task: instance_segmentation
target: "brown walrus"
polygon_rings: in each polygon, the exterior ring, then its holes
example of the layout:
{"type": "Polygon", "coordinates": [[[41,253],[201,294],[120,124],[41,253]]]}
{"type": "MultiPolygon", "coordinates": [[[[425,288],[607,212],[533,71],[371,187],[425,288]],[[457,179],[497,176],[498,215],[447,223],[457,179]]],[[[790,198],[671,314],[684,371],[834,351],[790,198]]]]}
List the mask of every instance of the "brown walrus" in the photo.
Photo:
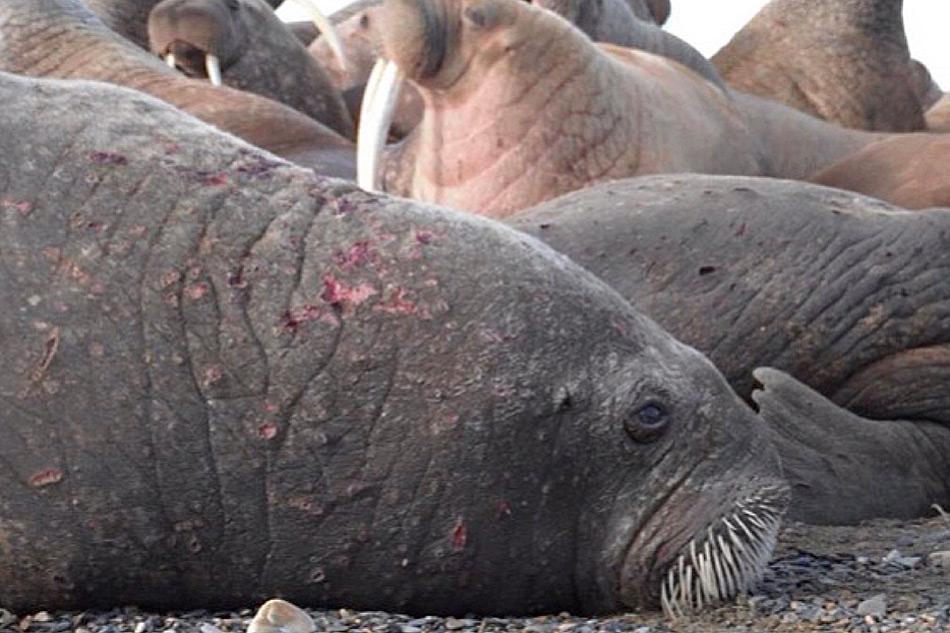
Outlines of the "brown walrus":
{"type": "Polygon", "coordinates": [[[739,90],[776,100],[817,117],[851,128],[898,132],[924,129],[923,110],[915,77],[917,73],[909,54],[902,17],[902,0],[772,0],[713,57],[713,62],[728,84],[739,90]]]}

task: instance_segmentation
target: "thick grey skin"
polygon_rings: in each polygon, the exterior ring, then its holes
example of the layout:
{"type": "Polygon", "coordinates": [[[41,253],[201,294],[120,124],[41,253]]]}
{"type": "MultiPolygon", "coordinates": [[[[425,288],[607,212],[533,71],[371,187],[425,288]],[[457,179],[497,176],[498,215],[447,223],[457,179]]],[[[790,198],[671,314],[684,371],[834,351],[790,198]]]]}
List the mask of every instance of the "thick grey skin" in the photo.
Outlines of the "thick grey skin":
{"type": "MultiPolygon", "coordinates": [[[[782,369],[859,416],[941,425],[931,444],[950,456],[950,283],[950,210],[910,214],[869,198],[808,184],[764,179],[692,175],[645,177],[600,185],[553,200],[511,218],[511,225],[538,237],[600,277],[681,340],[707,354],[742,397],[749,398],[754,387],[751,371],[758,366],[782,369]]],[[[811,522],[854,522],[874,516],[919,517],[933,502],[950,503],[950,468],[946,459],[935,463],[910,434],[896,451],[921,451],[920,459],[942,479],[926,481],[925,489],[940,495],[920,494],[921,487],[871,459],[868,464],[894,476],[886,496],[902,502],[883,505],[871,494],[841,503],[833,478],[820,501],[806,507],[793,503],[790,516],[811,522]]],[[[833,432],[828,436],[829,460],[840,458],[833,432]]],[[[878,453],[869,427],[868,456],[878,453]]],[[[821,482],[827,470],[813,473],[821,482]]]]}
{"type": "Polygon", "coordinates": [[[779,370],[760,368],[753,373],[761,386],[752,394],[769,435],[781,454],[784,471],[792,490],[791,515],[820,518],[822,523],[852,524],[857,516],[893,516],[896,512],[908,516],[922,515],[933,509],[926,502],[950,499],[950,433],[946,426],[925,421],[899,420],[880,420],[863,418],[838,405],[779,370]]]}
{"type": "Polygon", "coordinates": [[[923,108],[920,99],[919,72],[910,56],[902,18],[902,0],[772,0],[711,59],[726,82],[735,89],[776,100],[812,115],[846,127],[879,131],[906,132],[924,129],[923,108]]]}
{"type": "Polygon", "coordinates": [[[944,95],[941,99],[928,110],[926,114],[927,127],[932,131],[945,133],[950,132],[950,95],[944,95]]]}
{"type": "Polygon", "coordinates": [[[238,0],[232,4],[225,0],[165,0],[154,7],[148,17],[149,45],[152,52],[161,55],[174,51],[178,62],[191,76],[206,77],[205,54],[214,54],[220,59],[223,82],[231,87],[261,95],[287,105],[321,122],[347,138],[355,139],[353,122],[340,94],[326,72],[292,32],[263,0],[238,0]]]}
{"type": "Polygon", "coordinates": [[[0,5],[0,70],[31,76],[107,81],[149,93],[215,126],[267,150],[328,175],[351,177],[355,175],[355,149],[349,141],[316,121],[282,104],[249,93],[186,78],[106,27],[77,0],[4,0],[0,5]]]}
{"type": "Polygon", "coordinates": [[[702,533],[737,501],[763,491],[780,513],[785,487],[775,479],[778,458],[759,432],[759,423],[705,358],[674,340],[595,278],[531,238],[484,220],[366,193],[275,160],[147,96],[101,84],[28,80],[0,74],[0,137],[32,140],[8,145],[0,170],[0,298],[10,308],[0,320],[0,345],[6,358],[0,377],[0,604],[19,611],[132,603],[155,608],[212,608],[252,603],[276,594],[301,604],[423,612],[598,612],[655,605],[658,578],[683,540],[702,533]],[[635,443],[627,434],[643,402],[665,406],[670,426],[651,444],[635,443]]]}

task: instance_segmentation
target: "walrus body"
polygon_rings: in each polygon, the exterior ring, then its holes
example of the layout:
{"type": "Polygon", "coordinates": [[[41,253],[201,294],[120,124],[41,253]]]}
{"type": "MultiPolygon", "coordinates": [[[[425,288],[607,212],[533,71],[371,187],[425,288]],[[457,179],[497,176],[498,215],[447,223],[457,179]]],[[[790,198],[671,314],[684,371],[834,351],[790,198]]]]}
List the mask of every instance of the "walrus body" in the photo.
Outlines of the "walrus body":
{"type": "Polygon", "coordinates": [[[846,127],[879,131],[904,132],[924,129],[919,69],[910,57],[902,17],[903,0],[772,0],[711,59],[727,83],[738,90],[778,101],[812,115],[846,127]]]}
{"type": "Polygon", "coordinates": [[[845,157],[814,175],[810,180],[819,184],[862,193],[908,209],[922,209],[936,207],[950,207],[950,136],[943,134],[914,134],[894,136],[868,145],[859,151],[845,157]]]}
{"type": "Polygon", "coordinates": [[[899,424],[867,423],[865,436],[853,438],[854,423],[841,419],[843,439],[836,440],[835,423],[827,416],[806,416],[776,432],[826,438],[808,449],[815,458],[805,460],[802,445],[782,454],[810,467],[786,474],[810,485],[794,488],[790,516],[812,522],[853,522],[876,516],[914,517],[928,511],[932,502],[950,503],[950,282],[944,272],[950,264],[950,211],[906,213],[869,198],[797,182],[695,175],[652,177],[609,183],[565,196],[512,217],[510,224],[538,237],[600,277],[681,340],[706,353],[740,394],[749,399],[754,387],[752,370],[763,365],[782,369],[857,416],[903,422],[899,424]],[[861,482],[875,494],[853,495],[855,481],[861,482]]]}
{"type": "Polygon", "coordinates": [[[767,173],[766,158],[729,95],[702,77],[663,57],[610,45],[597,45],[565,20],[526,3],[500,0],[428,1],[386,0],[382,34],[387,57],[400,67],[421,91],[425,104],[423,120],[386,164],[386,191],[499,218],[557,195],[596,183],[640,174],[677,171],[752,174],[767,173]]]}
{"type": "Polygon", "coordinates": [[[8,308],[0,322],[0,401],[0,605],[21,611],[128,604],[167,608],[235,606],[278,595],[303,604],[435,613],[599,612],[654,606],[686,610],[733,594],[756,577],[771,548],[787,492],[757,421],[704,356],[677,342],[594,277],[529,237],[477,218],[370,195],[276,160],[141,93],[96,83],[40,81],[0,75],[0,138],[9,139],[0,168],[0,265],[0,299],[8,308]]]}
{"type": "Polygon", "coordinates": [[[945,95],[926,112],[926,119],[928,128],[932,131],[945,133],[950,132],[950,96],[945,95]]]}

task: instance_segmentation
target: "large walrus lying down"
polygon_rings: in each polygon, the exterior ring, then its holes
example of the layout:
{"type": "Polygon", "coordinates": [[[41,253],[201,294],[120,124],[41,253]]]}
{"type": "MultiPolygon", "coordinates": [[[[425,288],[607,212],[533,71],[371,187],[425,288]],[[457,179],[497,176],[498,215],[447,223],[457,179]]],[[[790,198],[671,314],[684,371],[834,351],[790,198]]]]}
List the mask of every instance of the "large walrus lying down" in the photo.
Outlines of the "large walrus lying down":
{"type": "Polygon", "coordinates": [[[0,604],[19,610],[134,604],[159,608],[249,604],[277,594],[303,604],[440,613],[602,612],[659,605],[674,613],[726,599],[754,581],[771,551],[787,497],[777,458],[756,417],[703,355],[679,343],[590,274],[526,235],[478,218],[370,195],[282,162],[144,95],[104,84],[26,79],[0,73],[0,138],[9,139],[0,172],[0,302],[7,307],[0,322],[0,399],[0,604]]]}
{"type": "Polygon", "coordinates": [[[950,504],[950,282],[950,210],[910,213],[861,196],[804,183],[756,178],[675,175],[631,179],[578,191],[512,217],[512,225],[540,238],[603,279],[678,338],[708,355],[742,397],[753,397],[753,368],[767,366],[783,369],[833,401],[767,371],[760,376],[767,390],[754,396],[779,443],[785,474],[793,485],[790,517],[816,523],[851,523],[871,517],[917,517],[929,511],[932,503],[950,504]]]}

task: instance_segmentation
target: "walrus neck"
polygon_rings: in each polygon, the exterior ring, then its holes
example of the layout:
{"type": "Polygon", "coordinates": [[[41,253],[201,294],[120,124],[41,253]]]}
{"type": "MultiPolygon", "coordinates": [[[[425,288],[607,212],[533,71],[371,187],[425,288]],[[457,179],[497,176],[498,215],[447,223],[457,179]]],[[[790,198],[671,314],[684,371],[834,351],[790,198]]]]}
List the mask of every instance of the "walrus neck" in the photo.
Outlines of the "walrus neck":
{"type": "Polygon", "coordinates": [[[771,12],[774,17],[786,22],[796,21],[805,28],[830,31],[838,33],[855,31],[872,35],[876,40],[899,41],[906,45],[906,39],[902,16],[903,0],[823,0],[819,2],[812,0],[793,0],[787,3],[780,2],[771,4],[765,10],[771,12]]]}
{"type": "Polygon", "coordinates": [[[544,29],[528,30],[533,36],[513,45],[519,50],[515,57],[498,62],[496,67],[477,77],[465,77],[448,91],[422,91],[426,106],[418,134],[413,195],[429,201],[499,217],[589,182],[596,164],[613,164],[613,157],[593,156],[610,148],[624,147],[626,143],[614,137],[609,144],[603,135],[623,133],[598,119],[608,113],[608,121],[614,121],[610,64],[581,32],[561,20],[544,29]],[[483,186],[488,181],[505,183],[509,186],[483,186]],[[552,145],[564,145],[552,153],[552,145]],[[551,164],[551,156],[557,156],[557,164],[551,164]]]}

